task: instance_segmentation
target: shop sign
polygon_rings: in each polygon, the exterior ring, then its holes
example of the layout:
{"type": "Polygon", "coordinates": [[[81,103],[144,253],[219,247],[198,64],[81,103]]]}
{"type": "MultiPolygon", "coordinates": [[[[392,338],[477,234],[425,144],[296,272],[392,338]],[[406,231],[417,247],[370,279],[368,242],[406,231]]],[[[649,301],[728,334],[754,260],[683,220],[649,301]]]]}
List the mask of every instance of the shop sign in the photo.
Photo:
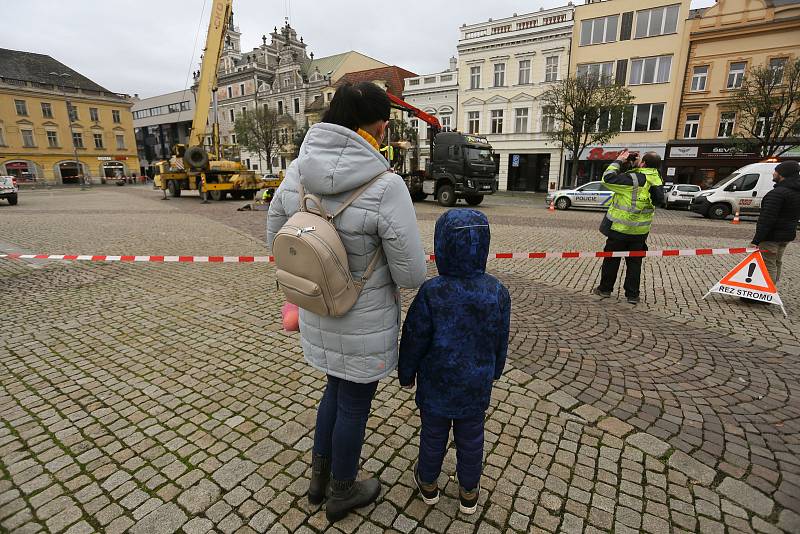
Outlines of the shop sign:
{"type": "Polygon", "coordinates": [[[516,167],[515,168],[520,166],[520,155],[516,154],[514,155],[512,155],[512,167],[516,167]]]}
{"type": "Polygon", "coordinates": [[[701,147],[701,153],[704,157],[711,158],[753,158],[758,156],[755,152],[747,152],[735,146],[711,146],[707,147],[701,147]]]}
{"type": "Polygon", "coordinates": [[[587,160],[595,160],[610,161],[614,161],[623,150],[611,150],[607,151],[602,148],[598,147],[597,148],[593,148],[588,152],[587,160]]]}
{"type": "Polygon", "coordinates": [[[10,170],[10,169],[17,170],[22,170],[27,171],[28,169],[28,164],[23,162],[11,162],[6,164],[6,168],[10,170]]]}
{"type": "Polygon", "coordinates": [[[696,158],[698,155],[698,147],[670,147],[670,157],[675,158],[696,158]]]}
{"type": "Polygon", "coordinates": [[[128,159],[127,156],[115,156],[114,159],[116,161],[125,161],[128,159]]]}
{"type": "Polygon", "coordinates": [[[667,168],[667,176],[672,177],[674,177],[676,174],[676,168],[674,167],[671,167],[667,168]]]}
{"type": "Polygon", "coordinates": [[[96,160],[103,161],[112,161],[112,158],[109,156],[100,156],[96,158],[98,159],[96,160]]]}

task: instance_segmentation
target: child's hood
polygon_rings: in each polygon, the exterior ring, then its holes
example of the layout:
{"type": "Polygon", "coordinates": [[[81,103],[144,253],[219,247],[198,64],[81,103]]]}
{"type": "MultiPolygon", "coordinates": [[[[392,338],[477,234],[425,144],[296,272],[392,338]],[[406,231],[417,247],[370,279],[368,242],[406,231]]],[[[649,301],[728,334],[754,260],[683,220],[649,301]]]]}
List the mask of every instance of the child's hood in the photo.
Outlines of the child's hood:
{"type": "Polygon", "coordinates": [[[437,267],[440,275],[469,278],[485,273],[490,240],[490,230],[487,217],[480,211],[469,209],[454,209],[448,211],[438,219],[435,229],[434,242],[437,267]]]}

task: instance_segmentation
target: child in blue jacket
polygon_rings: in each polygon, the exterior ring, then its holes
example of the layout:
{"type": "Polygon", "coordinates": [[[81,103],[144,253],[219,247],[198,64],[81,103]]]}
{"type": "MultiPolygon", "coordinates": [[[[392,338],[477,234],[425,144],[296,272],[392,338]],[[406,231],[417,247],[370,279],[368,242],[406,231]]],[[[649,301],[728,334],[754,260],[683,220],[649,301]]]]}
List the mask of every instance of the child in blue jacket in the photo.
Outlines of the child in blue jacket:
{"type": "Polygon", "coordinates": [[[422,422],[419,457],[415,470],[415,479],[425,504],[435,504],[439,498],[438,479],[447,447],[450,430],[452,425],[457,454],[457,472],[460,489],[460,510],[471,515],[477,508],[483,462],[484,418],[489,404],[493,382],[502,375],[507,353],[510,321],[510,297],[506,288],[495,278],[485,273],[490,240],[489,223],[484,213],[469,209],[453,209],[441,216],[435,227],[435,256],[439,275],[422,286],[410,307],[402,331],[398,372],[401,385],[408,388],[417,383],[416,401],[421,413],[422,422]]]}

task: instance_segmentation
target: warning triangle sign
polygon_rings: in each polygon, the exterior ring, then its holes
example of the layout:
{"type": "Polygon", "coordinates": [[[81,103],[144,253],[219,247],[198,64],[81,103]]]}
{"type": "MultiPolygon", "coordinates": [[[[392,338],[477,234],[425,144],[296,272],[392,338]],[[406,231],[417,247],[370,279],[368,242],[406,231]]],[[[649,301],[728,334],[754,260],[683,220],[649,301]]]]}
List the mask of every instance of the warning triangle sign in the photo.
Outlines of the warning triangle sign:
{"type": "Polygon", "coordinates": [[[746,289],[771,293],[777,293],[777,290],[770,276],[763,259],[761,252],[754,252],[724,277],[720,282],[720,284],[746,289]]]}
{"type": "Polygon", "coordinates": [[[786,313],[776,287],[769,274],[760,251],[756,251],[741,262],[707,293],[704,299],[711,293],[718,293],[730,295],[761,302],[779,305],[785,314],[786,313]]]}

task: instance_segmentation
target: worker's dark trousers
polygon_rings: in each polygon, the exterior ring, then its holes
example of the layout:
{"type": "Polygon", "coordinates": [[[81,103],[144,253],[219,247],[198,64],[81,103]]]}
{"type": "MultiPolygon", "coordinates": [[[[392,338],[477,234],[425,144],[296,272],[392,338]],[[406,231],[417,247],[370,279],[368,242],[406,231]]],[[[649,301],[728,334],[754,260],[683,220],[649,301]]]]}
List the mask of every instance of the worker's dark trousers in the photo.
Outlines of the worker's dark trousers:
{"type": "MultiPolygon", "coordinates": [[[[639,291],[642,261],[642,257],[627,257],[626,262],[626,272],[623,286],[626,298],[639,298],[639,291]]],[[[617,278],[621,258],[605,258],[602,263],[601,278],[599,290],[605,292],[612,292],[617,278]]],[[[608,238],[604,251],[630,251],[647,250],[646,236],[623,240],[612,237],[608,238]]]]}

